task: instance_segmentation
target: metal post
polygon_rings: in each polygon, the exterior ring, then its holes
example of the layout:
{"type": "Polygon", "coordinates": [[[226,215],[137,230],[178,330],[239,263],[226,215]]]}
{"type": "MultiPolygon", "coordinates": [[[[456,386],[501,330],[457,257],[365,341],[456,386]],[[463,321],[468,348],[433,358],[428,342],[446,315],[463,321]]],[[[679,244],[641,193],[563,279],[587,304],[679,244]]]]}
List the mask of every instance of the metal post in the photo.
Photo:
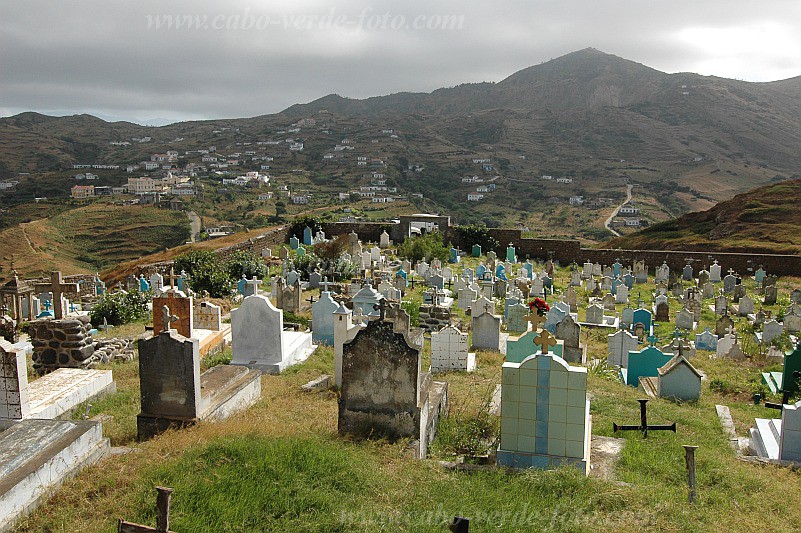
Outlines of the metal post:
{"type": "Polygon", "coordinates": [[[685,459],[688,479],[689,493],[689,503],[693,504],[696,500],[696,487],[695,464],[695,459],[694,454],[698,446],[687,445],[683,445],[686,454],[685,459]]]}

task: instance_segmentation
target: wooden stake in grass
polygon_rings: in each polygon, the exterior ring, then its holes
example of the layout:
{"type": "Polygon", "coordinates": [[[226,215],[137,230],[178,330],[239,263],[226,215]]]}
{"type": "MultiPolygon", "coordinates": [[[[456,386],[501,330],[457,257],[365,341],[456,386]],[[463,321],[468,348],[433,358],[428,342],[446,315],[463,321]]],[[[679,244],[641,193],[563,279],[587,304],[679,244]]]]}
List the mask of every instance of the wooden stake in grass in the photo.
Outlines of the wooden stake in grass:
{"type": "Polygon", "coordinates": [[[687,445],[683,445],[685,452],[685,459],[688,479],[689,495],[689,503],[693,504],[696,500],[696,487],[695,464],[695,460],[694,453],[698,446],[687,445]]]}
{"type": "Polygon", "coordinates": [[[157,500],[157,524],[155,528],[138,524],[132,523],[119,519],[118,526],[118,533],[170,533],[169,528],[169,517],[171,493],[173,492],[173,488],[161,487],[155,487],[158,493],[157,500]]]}

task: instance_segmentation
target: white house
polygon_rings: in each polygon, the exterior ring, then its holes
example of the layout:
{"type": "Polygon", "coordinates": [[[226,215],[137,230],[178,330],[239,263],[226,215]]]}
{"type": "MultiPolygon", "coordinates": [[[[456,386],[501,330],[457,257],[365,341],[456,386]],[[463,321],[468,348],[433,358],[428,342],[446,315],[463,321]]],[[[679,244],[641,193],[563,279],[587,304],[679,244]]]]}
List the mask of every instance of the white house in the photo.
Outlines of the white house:
{"type": "Polygon", "coordinates": [[[484,198],[484,194],[474,193],[468,193],[467,198],[468,201],[478,201],[484,198]]]}
{"type": "Polygon", "coordinates": [[[622,216],[633,216],[639,214],[640,210],[635,206],[631,204],[624,204],[620,209],[618,213],[622,216]]]}

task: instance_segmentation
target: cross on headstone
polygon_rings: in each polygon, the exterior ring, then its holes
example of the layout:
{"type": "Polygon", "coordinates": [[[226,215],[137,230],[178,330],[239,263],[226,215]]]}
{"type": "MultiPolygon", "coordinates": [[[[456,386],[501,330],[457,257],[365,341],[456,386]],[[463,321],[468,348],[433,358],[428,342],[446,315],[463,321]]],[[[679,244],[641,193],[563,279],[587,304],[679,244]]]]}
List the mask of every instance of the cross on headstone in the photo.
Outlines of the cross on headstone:
{"type": "Polygon", "coordinates": [[[680,339],[684,337],[684,335],[682,331],[680,329],[676,328],[673,333],[672,336],[674,339],[680,339]]]}
{"type": "Polygon", "coordinates": [[[331,282],[329,282],[327,277],[324,277],[322,282],[320,284],[321,287],[323,292],[330,292],[329,286],[331,285],[331,282]]]}
{"type": "Polygon", "coordinates": [[[542,354],[549,354],[549,349],[557,344],[556,338],[547,330],[543,330],[533,339],[535,343],[541,346],[542,350],[542,354]]]}
{"type": "Polygon", "coordinates": [[[648,425],[647,420],[647,405],[648,399],[638,399],[640,406],[640,425],[619,425],[613,422],[613,432],[621,431],[636,430],[641,431],[643,435],[643,438],[647,438],[647,431],[663,430],[676,432],[676,424],[675,422],[669,425],[648,425]]]}
{"type": "Polygon", "coordinates": [[[44,301],[42,304],[45,310],[46,311],[50,311],[52,304],[50,300],[44,300],[44,301]]]}
{"type": "Polygon", "coordinates": [[[305,300],[311,304],[309,305],[313,305],[314,304],[316,300],[315,301],[314,296],[315,295],[311,294],[308,299],[305,300]]]}
{"type": "Polygon", "coordinates": [[[179,276],[176,276],[174,271],[174,267],[171,266],[168,278],[169,278],[170,287],[171,289],[175,289],[175,283],[178,277],[179,276]]]}
{"type": "Polygon", "coordinates": [[[163,325],[164,329],[163,332],[169,332],[171,328],[170,327],[171,322],[176,322],[180,320],[180,317],[171,314],[169,307],[167,305],[163,305],[162,308],[163,325]]]}
{"type": "MultiPolygon", "coordinates": [[[[788,403],[790,398],[791,392],[790,387],[785,385],[781,391],[782,393],[782,400],[780,404],[768,402],[765,403],[764,406],[772,409],[783,410],[783,406],[788,403]]],[[[801,378],[801,372],[797,371],[793,371],[792,377],[794,382],[801,378]]]]}
{"type": "Polygon", "coordinates": [[[373,310],[379,310],[380,316],[380,321],[384,321],[386,313],[387,307],[387,301],[385,298],[381,298],[378,303],[373,305],[373,310]]]}
{"type": "Polygon", "coordinates": [[[535,312],[524,317],[524,321],[531,323],[535,332],[539,328],[540,324],[547,320],[542,316],[535,312]]]}
{"type": "Polygon", "coordinates": [[[726,333],[734,336],[735,344],[738,340],[736,328],[732,325],[725,329],[726,333]]]}
{"type": "Polygon", "coordinates": [[[120,518],[118,522],[118,533],[170,533],[169,526],[170,500],[173,489],[165,487],[155,487],[158,492],[156,505],[157,511],[156,527],[155,528],[125,521],[120,518]]]}
{"type": "Polygon", "coordinates": [[[728,274],[730,275],[734,275],[735,271],[734,272],[733,268],[731,268],[728,270],[728,274]]]}
{"type": "Polygon", "coordinates": [[[655,345],[658,341],[658,337],[654,335],[651,335],[647,337],[647,341],[649,342],[651,346],[655,346],[655,345]]]}
{"type": "Polygon", "coordinates": [[[252,290],[252,294],[257,295],[259,290],[259,286],[262,282],[263,281],[257,279],[255,275],[252,278],[246,281],[246,285],[247,285],[251,286],[252,290]]]}
{"type": "Polygon", "coordinates": [[[55,319],[60,319],[64,317],[64,310],[62,307],[62,296],[65,292],[72,293],[78,293],[80,289],[78,283],[66,283],[64,282],[60,271],[55,271],[51,273],[51,279],[50,283],[40,283],[35,285],[35,290],[52,292],[53,297],[54,315],[55,319]]]}

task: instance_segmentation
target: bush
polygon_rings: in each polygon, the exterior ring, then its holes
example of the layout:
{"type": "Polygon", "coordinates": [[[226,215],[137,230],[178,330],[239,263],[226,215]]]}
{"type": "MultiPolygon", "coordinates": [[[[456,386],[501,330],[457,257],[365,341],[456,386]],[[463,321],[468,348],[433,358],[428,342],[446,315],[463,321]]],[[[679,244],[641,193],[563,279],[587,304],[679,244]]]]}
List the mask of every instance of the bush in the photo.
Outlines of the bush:
{"type": "Polygon", "coordinates": [[[188,283],[192,289],[197,292],[206,291],[211,297],[220,298],[229,296],[236,286],[235,281],[231,279],[213,251],[205,250],[195,250],[175,258],[174,267],[177,272],[185,271],[188,278],[188,283]]]}
{"type": "Polygon", "coordinates": [[[147,304],[149,299],[147,294],[134,291],[126,293],[121,291],[116,292],[107,292],[103,294],[94,306],[90,314],[91,323],[96,326],[102,324],[105,318],[108,324],[115,326],[136,321],[146,318],[149,314],[147,304]]]}
{"type": "Polygon", "coordinates": [[[447,260],[449,256],[449,249],[443,242],[441,233],[433,232],[425,235],[408,238],[398,246],[398,255],[412,261],[420,261],[424,259],[438,258],[443,261],[447,260]]]}
{"type": "Polygon", "coordinates": [[[233,253],[226,263],[226,270],[229,278],[233,280],[239,280],[243,274],[249,279],[255,276],[260,279],[265,278],[268,272],[268,268],[261,256],[247,251],[238,251],[233,253]]]}
{"type": "Polygon", "coordinates": [[[323,259],[311,252],[308,252],[302,256],[296,257],[293,261],[293,266],[300,275],[301,279],[308,280],[310,273],[317,269],[320,274],[332,281],[352,278],[358,272],[359,268],[355,263],[345,260],[340,257],[336,259],[323,259]]]}
{"type": "Polygon", "coordinates": [[[472,246],[476,244],[480,245],[484,253],[492,250],[496,250],[500,248],[500,244],[495,238],[490,235],[487,226],[483,224],[472,224],[468,225],[460,225],[456,226],[456,231],[469,249],[472,250],[472,246]]]}

